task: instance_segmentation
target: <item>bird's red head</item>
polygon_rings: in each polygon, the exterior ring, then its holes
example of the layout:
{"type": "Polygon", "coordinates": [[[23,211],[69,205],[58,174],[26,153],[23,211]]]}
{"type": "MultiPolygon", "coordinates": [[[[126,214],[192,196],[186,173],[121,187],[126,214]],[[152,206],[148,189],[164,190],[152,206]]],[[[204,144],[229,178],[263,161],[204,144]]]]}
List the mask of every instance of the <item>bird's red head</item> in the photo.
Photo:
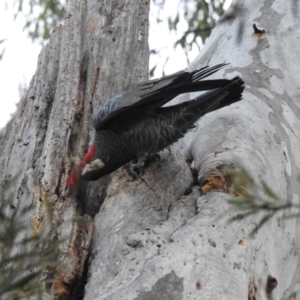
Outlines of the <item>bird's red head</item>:
{"type": "Polygon", "coordinates": [[[94,144],[92,144],[89,150],[85,155],[84,157],[84,161],[87,163],[90,163],[94,158],[96,154],[96,145],[94,144]]]}
{"type": "Polygon", "coordinates": [[[78,183],[79,180],[81,175],[82,171],[86,165],[87,164],[91,162],[94,158],[96,154],[96,145],[94,144],[92,144],[88,152],[85,154],[84,159],[84,160],[79,163],[70,174],[67,181],[67,186],[69,190],[73,190],[78,183]]]}

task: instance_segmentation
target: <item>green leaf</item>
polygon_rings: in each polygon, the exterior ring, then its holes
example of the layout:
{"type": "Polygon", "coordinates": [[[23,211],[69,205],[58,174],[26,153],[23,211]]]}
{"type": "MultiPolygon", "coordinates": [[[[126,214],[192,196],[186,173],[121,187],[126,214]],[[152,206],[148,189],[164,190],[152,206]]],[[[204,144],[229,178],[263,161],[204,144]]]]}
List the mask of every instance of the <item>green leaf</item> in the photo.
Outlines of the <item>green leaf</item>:
{"type": "Polygon", "coordinates": [[[263,190],[265,193],[267,195],[273,199],[277,201],[281,200],[279,198],[271,189],[263,180],[262,183],[263,190]]]}

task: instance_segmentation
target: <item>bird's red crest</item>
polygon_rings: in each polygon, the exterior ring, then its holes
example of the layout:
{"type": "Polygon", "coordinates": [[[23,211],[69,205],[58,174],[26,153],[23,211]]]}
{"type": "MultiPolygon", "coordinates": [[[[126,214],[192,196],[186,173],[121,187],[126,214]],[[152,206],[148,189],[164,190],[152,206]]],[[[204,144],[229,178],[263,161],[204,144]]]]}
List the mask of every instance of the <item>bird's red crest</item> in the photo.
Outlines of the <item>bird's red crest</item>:
{"type": "Polygon", "coordinates": [[[77,184],[80,177],[80,175],[83,169],[86,165],[86,162],[80,162],[70,174],[67,181],[67,186],[69,190],[73,190],[76,185],[77,184]]]}
{"type": "Polygon", "coordinates": [[[94,144],[92,144],[88,152],[88,153],[85,154],[84,159],[86,163],[88,163],[92,161],[95,156],[96,152],[96,145],[94,144]]]}
{"type": "Polygon", "coordinates": [[[80,175],[86,164],[92,161],[95,156],[96,152],[96,145],[94,144],[92,144],[89,150],[85,155],[84,157],[84,161],[81,161],[70,174],[67,181],[67,186],[69,190],[73,190],[74,188],[77,184],[80,177],[80,175]]]}
{"type": "Polygon", "coordinates": [[[75,172],[71,172],[68,178],[67,182],[67,186],[69,190],[73,190],[76,185],[78,177],[77,179],[77,177],[75,172]]]}
{"type": "Polygon", "coordinates": [[[86,165],[86,163],[87,162],[84,161],[80,162],[77,166],[76,170],[77,170],[78,175],[80,175],[82,171],[86,165]]]}

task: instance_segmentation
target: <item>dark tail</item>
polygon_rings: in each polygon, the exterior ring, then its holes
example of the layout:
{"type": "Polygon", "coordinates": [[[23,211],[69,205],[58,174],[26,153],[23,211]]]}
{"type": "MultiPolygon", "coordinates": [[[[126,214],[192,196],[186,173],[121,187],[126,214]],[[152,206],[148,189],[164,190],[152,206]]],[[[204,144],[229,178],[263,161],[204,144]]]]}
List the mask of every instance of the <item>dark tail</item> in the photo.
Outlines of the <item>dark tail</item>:
{"type": "Polygon", "coordinates": [[[173,143],[183,136],[187,131],[195,127],[195,122],[205,114],[221,108],[241,100],[244,89],[244,81],[238,77],[236,77],[231,80],[227,80],[227,84],[222,87],[216,88],[201,95],[192,100],[181,103],[176,105],[165,107],[154,108],[152,112],[153,116],[160,120],[161,123],[163,119],[164,127],[172,130],[167,130],[168,136],[169,144],[173,143]]]}
{"type": "Polygon", "coordinates": [[[179,118],[187,118],[188,116],[189,122],[194,122],[207,113],[211,112],[239,101],[242,99],[242,94],[244,90],[244,83],[242,79],[238,77],[236,77],[230,80],[227,80],[227,84],[222,87],[214,89],[204,93],[197,97],[191,100],[171,106],[155,108],[155,113],[160,114],[168,118],[174,119],[179,118]]]}
{"type": "Polygon", "coordinates": [[[226,106],[241,100],[244,89],[244,84],[243,80],[238,77],[236,77],[231,80],[228,80],[228,84],[224,86],[204,93],[192,100],[181,103],[173,106],[165,107],[158,108],[154,110],[158,115],[162,115],[166,118],[174,120],[173,125],[177,128],[181,129],[183,133],[194,127],[194,123],[201,117],[208,113],[226,106]]]}
{"type": "Polygon", "coordinates": [[[231,80],[229,84],[228,84],[223,87],[206,92],[197,97],[189,102],[187,109],[187,111],[193,112],[193,109],[200,109],[202,114],[198,118],[209,112],[219,109],[241,100],[242,98],[242,94],[244,90],[244,83],[242,79],[238,77],[236,77],[231,80]]]}

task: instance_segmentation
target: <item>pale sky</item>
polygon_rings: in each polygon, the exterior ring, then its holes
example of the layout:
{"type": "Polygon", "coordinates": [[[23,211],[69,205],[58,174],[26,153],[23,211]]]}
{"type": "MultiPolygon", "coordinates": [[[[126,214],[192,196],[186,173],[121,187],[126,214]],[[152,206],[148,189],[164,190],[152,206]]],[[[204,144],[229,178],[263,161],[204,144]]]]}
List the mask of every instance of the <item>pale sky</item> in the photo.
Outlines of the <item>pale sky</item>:
{"type": "MultiPolygon", "coordinates": [[[[0,62],[0,81],[1,85],[0,102],[0,128],[4,127],[16,109],[16,105],[19,101],[19,85],[26,83],[28,87],[30,81],[36,70],[38,56],[41,50],[41,46],[37,44],[32,43],[31,39],[28,38],[27,33],[23,32],[23,28],[25,21],[21,14],[14,20],[12,6],[5,10],[4,4],[0,4],[0,40],[7,39],[4,43],[0,44],[0,54],[5,46],[5,53],[3,58],[0,62]]],[[[171,15],[175,16],[180,9],[179,5],[180,0],[166,1],[164,11],[159,17],[166,21],[157,24],[155,20],[158,10],[152,4],[150,15],[150,20],[149,43],[150,49],[157,48],[161,49],[159,55],[150,57],[150,68],[156,64],[158,64],[154,77],[161,77],[163,67],[165,74],[171,74],[187,67],[187,61],[184,53],[180,46],[173,50],[173,44],[177,39],[174,31],[170,34],[168,27],[167,17],[171,15]],[[168,63],[164,66],[167,57],[169,58],[168,63]]],[[[190,62],[198,55],[199,51],[196,45],[189,53],[190,62]]],[[[187,29],[183,21],[179,26],[178,35],[187,29]]]]}
{"type": "Polygon", "coordinates": [[[5,51],[3,59],[0,62],[0,81],[1,85],[0,102],[0,128],[4,126],[10,118],[10,116],[16,109],[16,105],[19,101],[19,94],[18,90],[19,84],[25,82],[29,83],[31,78],[36,70],[37,58],[41,50],[41,46],[32,43],[30,39],[28,38],[26,33],[22,32],[22,28],[26,22],[20,18],[18,18],[14,21],[12,9],[4,10],[4,5],[0,4],[0,40],[6,39],[5,43],[0,44],[0,54],[5,46],[5,51]]]}

